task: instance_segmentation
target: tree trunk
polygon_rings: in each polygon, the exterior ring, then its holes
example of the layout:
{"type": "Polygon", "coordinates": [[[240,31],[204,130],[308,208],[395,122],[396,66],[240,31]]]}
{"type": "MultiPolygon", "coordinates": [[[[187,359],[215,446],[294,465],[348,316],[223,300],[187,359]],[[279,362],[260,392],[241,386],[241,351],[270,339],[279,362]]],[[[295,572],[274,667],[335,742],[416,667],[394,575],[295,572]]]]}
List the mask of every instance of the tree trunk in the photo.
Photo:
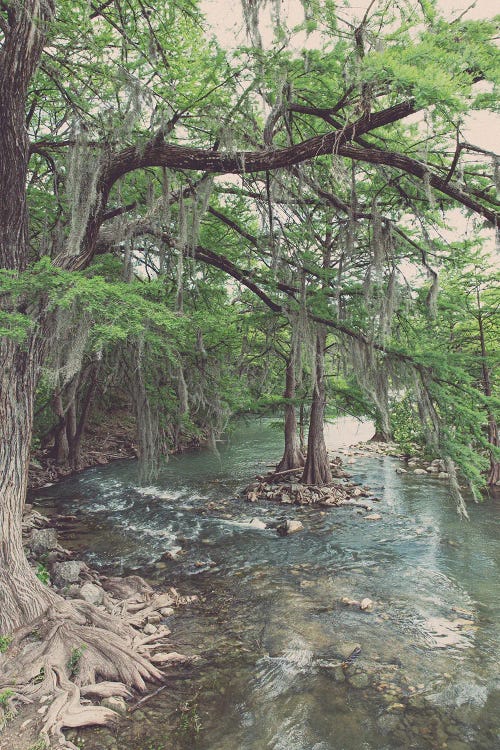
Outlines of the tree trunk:
{"type": "Polygon", "coordinates": [[[3,469],[0,473],[0,634],[4,635],[40,616],[48,607],[52,599],[51,590],[39,581],[26,559],[22,543],[22,517],[27,485],[27,480],[31,443],[33,412],[33,400],[38,372],[39,352],[37,342],[33,338],[23,347],[4,338],[0,340],[0,465],[3,469]]]}
{"type": "Polygon", "coordinates": [[[307,454],[306,462],[301,480],[305,484],[322,486],[332,481],[332,477],[329,460],[324,437],[324,414],[326,403],[326,388],[324,368],[324,353],[326,338],[324,330],[318,329],[316,336],[315,376],[309,426],[307,454]]]}
{"type": "Polygon", "coordinates": [[[69,448],[67,434],[66,416],[63,404],[62,395],[60,391],[54,395],[52,402],[53,409],[58,421],[53,429],[54,439],[54,456],[58,466],[63,466],[67,463],[69,454],[69,448]]]}
{"type": "MultiPolygon", "coordinates": [[[[43,341],[39,334],[31,334],[20,344],[4,336],[0,341],[0,634],[7,634],[19,626],[27,624],[46,610],[54,594],[36,578],[25,557],[22,542],[22,517],[26,491],[32,432],[34,395],[42,354],[43,341]]],[[[26,192],[29,146],[25,121],[25,105],[28,86],[39,60],[43,45],[46,22],[53,16],[54,9],[49,0],[26,0],[22,3],[9,3],[6,22],[4,12],[3,42],[0,53],[0,268],[22,272],[27,268],[29,243],[26,192]]],[[[18,310],[6,300],[7,312],[18,310]]]]}
{"type": "Polygon", "coordinates": [[[276,468],[277,472],[301,468],[304,466],[304,457],[301,451],[297,431],[297,427],[296,412],[294,402],[296,385],[295,368],[295,356],[292,350],[286,369],[286,383],[283,396],[286,400],[284,408],[284,427],[285,445],[283,457],[276,468]]]}

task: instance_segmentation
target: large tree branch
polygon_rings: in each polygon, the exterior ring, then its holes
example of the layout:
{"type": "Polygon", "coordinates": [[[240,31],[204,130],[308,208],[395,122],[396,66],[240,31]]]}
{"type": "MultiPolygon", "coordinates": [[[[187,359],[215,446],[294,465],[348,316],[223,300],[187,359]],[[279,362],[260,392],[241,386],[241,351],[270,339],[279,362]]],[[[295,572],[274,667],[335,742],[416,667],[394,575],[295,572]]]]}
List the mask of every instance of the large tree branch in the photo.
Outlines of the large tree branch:
{"type": "Polygon", "coordinates": [[[339,130],[311,138],[301,143],[283,149],[269,149],[258,152],[243,152],[235,154],[224,153],[170,144],[157,144],[151,142],[143,148],[130,147],[116,154],[111,159],[103,179],[109,189],[119,178],[134,170],[148,167],[165,166],[178,169],[201,170],[213,173],[232,173],[259,172],[294,165],[321,155],[329,154],[338,150],[340,145],[374,129],[400,120],[416,111],[413,102],[405,102],[363,117],[339,130]]]}

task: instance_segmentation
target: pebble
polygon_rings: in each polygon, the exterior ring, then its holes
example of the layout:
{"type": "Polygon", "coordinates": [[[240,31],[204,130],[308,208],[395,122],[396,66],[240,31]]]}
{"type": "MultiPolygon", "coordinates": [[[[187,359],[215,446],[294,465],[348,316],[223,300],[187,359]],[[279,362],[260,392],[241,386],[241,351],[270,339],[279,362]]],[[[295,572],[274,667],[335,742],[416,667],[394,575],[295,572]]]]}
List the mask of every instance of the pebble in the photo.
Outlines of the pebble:
{"type": "Polygon", "coordinates": [[[371,611],[373,608],[373,601],[370,599],[366,597],[366,598],[362,599],[360,603],[360,609],[364,611],[371,611]]]}

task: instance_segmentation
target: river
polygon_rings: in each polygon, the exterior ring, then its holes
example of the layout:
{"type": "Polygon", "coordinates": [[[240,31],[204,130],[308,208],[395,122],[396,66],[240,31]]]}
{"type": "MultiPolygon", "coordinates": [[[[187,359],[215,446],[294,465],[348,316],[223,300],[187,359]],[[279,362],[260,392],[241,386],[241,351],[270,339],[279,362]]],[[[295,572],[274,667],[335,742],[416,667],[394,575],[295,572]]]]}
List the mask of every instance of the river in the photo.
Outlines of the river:
{"type": "MultiPolygon", "coordinates": [[[[80,518],[70,535],[71,544],[90,564],[110,572],[137,572],[163,587],[172,585],[199,599],[167,618],[176,651],[200,656],[198,664],[171,672],[167,689],[133,713],[114,730],[87,730],[78,734],[87,750],[109,749],[144,750],[394,750],[403,748],[492,750],[500,747],[499,604],[498,502],[470,506],[471,522],[459,520],[442,479],[395,473],[401,460],[376,454],[347,456],[352,477],[380,498],[376,508],[382,519],[371,521],[357,508],[319,509],[250,504],[237,496],[242,487],[279,458],[283,439],[272,419],[241,422],[219,447],[219,456],[202,449],[172,457],[151,487],[139,486],[136,462],[125,461],[90,470],[37,493],[38,502],[80,518]],[[250,519],[274,520],[283,515],[303,521],[304,531],[282,539],[274,531],[251,528],[250,519]],[[359,601],[367,597],[374,601],[371,612],[341,601],[345,598],[359,601]],[[177,560],[160,560],[166,550],[181,548],[177,560]],[[354,652],[351,665],[344,662],[354,652]]],[[[350,442],[368,437],[367,426],[346,420],[329,429],[330,446],[345,451],[350,442]]]]}

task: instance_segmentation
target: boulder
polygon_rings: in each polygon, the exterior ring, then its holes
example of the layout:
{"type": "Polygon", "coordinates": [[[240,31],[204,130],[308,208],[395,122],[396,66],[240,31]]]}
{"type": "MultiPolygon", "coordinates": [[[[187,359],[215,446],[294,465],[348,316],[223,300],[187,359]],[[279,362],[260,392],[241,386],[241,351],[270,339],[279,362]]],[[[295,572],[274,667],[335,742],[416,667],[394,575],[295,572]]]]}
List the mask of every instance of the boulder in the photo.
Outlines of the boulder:
{"type": "Polygon", "coordinates": [[[152,635],[156,633],[157,631],[157,627],[151,623],[149,623],[144,626],[143,631],[146,635],[152,635]]]}
{"type": "Polygon", "coordinates": [[[58,543],[57,540],[57,532],[55,528],[45,528],[41,529],[33,529],[29,543],[29,547],[33,555],[37,556],[48,553],[56,548],[58,543]]]}
{"type": "Polygon", "coordinates": [[[81,573],[85,567],[83,561],[74,560],[72,561],[67,561],[59,563],[54,563],[52,567],[52,574],[55,585],[59,587],[64,587],[76,582],[78,580],[81,573]]]}
{"type": "Polygon", "coordinates": [[[401,474],[406,474],[407,472],[407,470],[401,467],[397,467],[399,468],[396,468],[396,473],[401,474]]]}
{"type": "Polygon", "coordinates": [[[370,682],[369,678],[367,674],[361,672],[357,672],[349,676],[349,683],[352,687],[360,689],[367,688],[370,682]]]}
{"type": "Polygon", "coordinates": [[[304,527],[301,521],[287,519],[281,524],[276,528],[278,535],[282,536],[286,536],[300,531],[304,529],[304,527]]]}
{"type": "Polygon", "coordinates": [[[83,584],[79,590],[78,598],[82,599],[90,604],[99,605],[103,603],[104,592],[102,588],[92,583],[88,582],[83,584]]]}
{"type": "Polygon", "coordinates": [[[250,527],[257,529],[263,530],[267,528],[267,524],[258,518],[252,518],[249,524],[250,527]]]}
{"type": "Polygon", "coordinates": [[[111,697],[104,698],[101,702],[101,706],[109,709],[121,715],[125,715],[127,712],[127,705],[125,701],[122,697],[116,696],[109,696],[111,697]]]}
{"type": "Polygon", "coordinates": [[[416,475],[423,475],[427,474],[427,472],[426,470],[421,468],[416,468],[418,469],[414,469],[413,473],[416,475]]]}
{"type": "Polygon", "coordinates": [[[366,597],[367,598],[362,599],[360,603],[360,609],[364,611],[368,611],[368,612],[372,610],[374,605],[372,600],[366,597]]]}
{"type": "Polygon", "coordinates": [[[335,652],[341,657],[345,660],[352,656],[355,652],[358,653],[361,651],[361,647],[359,643],[351,642],[346,642],[341,644],[337,644],[335,647],[335,652]]]}
{"type": "Polygon", "coordinates": [[[449,479],[449,473],[444,471],[442,471],[437,474],[438,478],[443,479],[449,479]]]}
{"type": "Polygon", "coordinates": [[[381,519],[382,517],[382,515],[378,513],[375,513],[367,515],[364,516],[364,520],[369,520],[376,521],[381,519]]]}

